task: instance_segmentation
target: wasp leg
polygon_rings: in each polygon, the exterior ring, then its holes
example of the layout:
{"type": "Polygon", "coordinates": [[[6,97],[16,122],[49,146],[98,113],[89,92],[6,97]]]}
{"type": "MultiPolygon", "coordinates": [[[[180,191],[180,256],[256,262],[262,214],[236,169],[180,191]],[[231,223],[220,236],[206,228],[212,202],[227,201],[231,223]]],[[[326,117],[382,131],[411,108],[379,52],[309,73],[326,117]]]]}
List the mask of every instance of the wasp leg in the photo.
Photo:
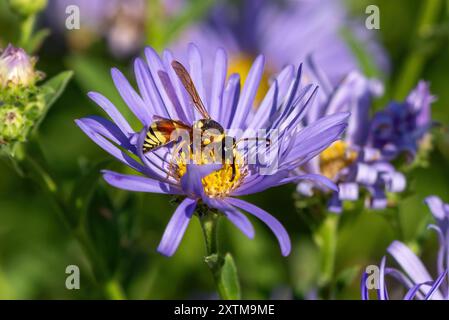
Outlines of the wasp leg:
{"type": "MultiPolygon", "coordinates": [[[[187,141],[182,140],[184,141],[182,141],[175,145],[171,154],[170,165],[170,167],[172,167],[176,158],[176,157],[179,152],[184,146],[187,142],[187,141]]],[[[174,178],[177,178],[172,174],[171,174],[171,170],[167,170],[167,175],[165,179],[166,181],[171,176],[174,178]]]]}

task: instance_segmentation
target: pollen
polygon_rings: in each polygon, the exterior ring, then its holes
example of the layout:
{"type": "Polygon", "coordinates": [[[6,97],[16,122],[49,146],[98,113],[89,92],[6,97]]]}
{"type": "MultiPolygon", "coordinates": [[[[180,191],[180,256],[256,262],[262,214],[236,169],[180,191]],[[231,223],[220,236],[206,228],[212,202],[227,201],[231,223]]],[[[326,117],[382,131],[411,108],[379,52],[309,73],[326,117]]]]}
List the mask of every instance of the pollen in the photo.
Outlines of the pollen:
{"type": "Polygon", "coordinates": [[[320,168],[323,175],[330,179],[334,179],[339,172],[344,168],[349,166],[356,160],[357,156],[357,152],[349,149],[347,143],[343,141],[336,141],[320,154],[320,168]]]}
{"type": "MultiPolygon", "coordinates": [[[[227,196],[240,185],[246,173],[241,156],[238,152],[234,150],[234,159],[226,159],[221,169],[213,172],[202,179],[202,183],[206,194],[210,197],[215,198],[221,198],[227,196]],[[235,165],[231,164],[233,160],[235,165]]],[[[214,163],[220,163],[221,157],[217,162],[211,153],[208,155],[201,152],[201,156],[197,155],[188,157],[183,151],[176,158],[173,162],[174,164],[172,169],[173,175],[179,179],[186,173],[186,164],[189,159],[191,164],[192,163],[203,165],[214,163]]]]}

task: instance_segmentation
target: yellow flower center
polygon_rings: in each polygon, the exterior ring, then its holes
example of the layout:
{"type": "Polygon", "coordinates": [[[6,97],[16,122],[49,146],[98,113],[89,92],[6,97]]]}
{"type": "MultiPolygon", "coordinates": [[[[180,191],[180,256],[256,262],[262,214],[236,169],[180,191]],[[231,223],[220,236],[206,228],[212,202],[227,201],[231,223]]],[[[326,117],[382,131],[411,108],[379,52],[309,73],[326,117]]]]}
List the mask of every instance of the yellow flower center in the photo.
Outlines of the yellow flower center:
{"type": "MultiPolygon", "coordinates": [[[[202,182],[205,192],[208,196],[213,198],[218,197],[225,197],[227,196],[240,185],[246,173],[244,169],[241,155],[234,149],[234,159],[235,165],[231,164],[232,160],[226,159],[221,169],[213,172],[202,179],[202,182]]],[[[216,163],[220,163],[222,157],[215,159],[212,152],[208,155],[203,152],[201,154],[201,160],[199,155],[194,155],[191,153],[189,160],[183,151],[174,160],[172,170],[173,174],[177,179],[181,179],[186,172],[187,168],[186,164],[190,159],[190,163],[201,165],[216,163]]]]}
{"type": "Polygon", "coordinates": [[[320,154],[320,168],[323,175],[330,179],[334,179],[338,173],[344,168],[348,166],[354,162],[357,156],[357,152],[353,150],[349,150],[346,142],[342,141],[336,141],[330,146],[320,154]]]}
{"type": "MultiPolygon", "coordinates": [[[[245,83],[247,77],[253,62],[253,60],[251,56],[245,54],[241,54],[231,58],[228,70],[228,75],[235,73],[239,74],[241,78],[241,84],[245,83]]],[[[269,68],[265,68],[256,96],[255,102],[257,106],[263,99],[269,88],[269,79],[271,75],[269,68]]]]}

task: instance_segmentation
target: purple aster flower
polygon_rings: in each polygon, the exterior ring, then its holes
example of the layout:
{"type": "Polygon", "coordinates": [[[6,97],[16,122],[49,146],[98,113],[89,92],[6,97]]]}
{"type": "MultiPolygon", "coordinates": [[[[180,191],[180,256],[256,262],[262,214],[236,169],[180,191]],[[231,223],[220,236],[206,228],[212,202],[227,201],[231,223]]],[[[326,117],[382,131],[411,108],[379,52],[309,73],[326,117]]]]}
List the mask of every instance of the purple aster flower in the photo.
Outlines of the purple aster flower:
{"type": "Polygon", "coordinates": [[[435,101],[435,97],[431,94],[428,82],[420,81],[415,89],[409,95],[404,102],[392,102],[382,111],[376,113],[372,124],[371,141],[372,146],[381,150],[383,157],[389,160],[395,159],[399,154],[405,154],[410,163],[414,159],[421,145],[425,143],[427,133],[432,126],[430,105],[435,101]]]}
{"type": "Polygon", "coordinates": [[[251,0],[242,2],[240,6],[225,4],[217,5],[211,13],[209,20],[187,29],[179,38],[177,44],[181,51],[187,42],[195,42],[201,50],[213,54],[217,47],[224,47],[230,55],[230,68],[242,74],[246,73],[250,66],[253,58],[259,54],[264,54],[269,62],[267,66],[267,78],[280,70],[287,64],[297,63],[305,60],[308,55],[313,55],[320,66],[326,70],[332,82],[337,83],[349,72],[358,68],[357,60],[341,34],[344,28],[355,29],[356,36],[372,54],[384,71],[389,67],[385,54],[378,44],[370,39],[371,35],[361,24],[350,22],[343,4],[339,1],[333,0],[300,0],[290,1],[251,0]]]}
{"type": "MultiPolygon", "coordinates": [[[[384,160],[380,159],[380,152],[372,147],[367,146],[371,122],[370,113],[372,98],[383,93],[383,86],[379,81],[366,78],[357,71],[351,72],[336,88],[332,85],[324,72],[317,67],[313,60],[309,59],[308,64],[312,80],[317,81],[322,89],[321,94],[315,101],[315,105],[311,107],[305,119],[305,123],[312,123],[321,117],[339,112],[352,112],[348,124],[348,128],[342,140],[336,142],[318,156],[297,170],[297,171],[324,175],[339,185],[339,192],[334,192],[328,206],[329,211],[342,212],[342,201],[354,201],[359,199],[362,187],[371,195],[366,200],[366,206],[375,209],[381,209],[387,206],[386,192],[402,192],[407,184],[405,178],[401,173],[397,172],[393,166],[384,160]]],[[[303,181],[298,184],[297,190],[300,194],[312,196],[314,185],[308,181],[303,181]]]]}
{"type": "MultiPolygon", "coordinates": [[[[403,243],[399,241],[395,241],[388,247],[387,252],[403,270],[386,267],[386,262],[387,258],[383,257],[380,267],[379,278],[377,285],[378,300],[386,300],[390,299],[386,281],[386,275],[394,279],[408,291],[403,297],[404,300],[419,299],[430,300],[428,299],[449,300],[449,279],[448,275],[449,261],[449,204],[443,203],[441,199],[435,196],[426,197],[426,202],[437,224],[428,227],[436,232],[439,240],[439,249],[437,263],[437,274],[439,275],[436,279],[432,277],[420,259],[403,243]]],[[[369,299],[367,284],[368,275],[364,273],[361,284],[362,297],[365,301],[369,299]]]]}
{"type": "Polygon", "coordinates": [[[335,185],[326,178],[316,174],[292,175],[292,169],[310,160],[337,140],[346,127],[348,113],[339,113],[323,117],[301,129],[299,125],[316,92],[316,87],[300,87],[301,67],[297,70],[292,66],[286,66],[274,81],[257,110],[252,108],[264,68],[264,57],[260,56],[255,60],[244,84],[241,88],[239,74],[232,74],[227,78],[227,55],[223,49],[217,50],[214,61],[214,72],[211,78],[203,76],[203,59],[198,48],[190,44],[185,64],[207,112],[224,128],[239,129],[239,139],[255,129],[263,128],[279,132],[278,139],[267,148],[267,153],[277,152],[276,167],[269,175],[262,172],[259,164],[239,163],[233,173],[229,164],[204,162],[189,164],[180,162],[173,151],[174,145],[167,144],[150,152],[143,153],[144,140],[155,116],[181,121],[190,126],[197,125],[201,117],[192,106],[191,100],[172,66],[174,59],[170,51],[164,51],[161,58],[151,47],[145,50],[146,62],[140,58],[135,59],[134,68],[139,94],[130,84],[119,70],[112,68],[112,78],[122,98],[140,121],[142,126],[134,130],[107,98],[98,93],[91,92],[88,96],[108,114],[112,121],[96,116],[92,116],[76,120],[77,124],[94,142],[126,165],[136,170],[142,175],[127,175],[105,170],[102,177],[112,186],[131,191],[171,194],[183,198],[168,224],[158,248],[159,253],[169,256],[174,254],[195,211],[200,207],[218,211],[250,238],[254,238],[254,229],[242,210],[260,219],[273,231],[279,242],[283,256],[289,254],[291,245],[287,232],[277,219],[260,208],[236,197],[259,192],[275,186],[304,179],[316,181],[335,190],[335,185]],[[211,90],[204,89],[206,82],[210,84],[211,90]]]}
{"type": "Polygon", "coordinates": [[[69,31],[67,34],[70,45],[76,48],[83,48],[89,44],[94,37],[105,37],[108,43],[109,48],[114,55],[120,57],[127,56],[136,52],[143,47],[144,35],[144,28],[147,12],[147,5],[145,0],[112,0],[108,1],[96,0],[56,0],[50,2],[47,11],[48,22],[57,30],[62,32],[69,31]],[[66,23],[68,16],[66,8],[74,5],[79,8],[80,30],[67,30],[66,23]]]}

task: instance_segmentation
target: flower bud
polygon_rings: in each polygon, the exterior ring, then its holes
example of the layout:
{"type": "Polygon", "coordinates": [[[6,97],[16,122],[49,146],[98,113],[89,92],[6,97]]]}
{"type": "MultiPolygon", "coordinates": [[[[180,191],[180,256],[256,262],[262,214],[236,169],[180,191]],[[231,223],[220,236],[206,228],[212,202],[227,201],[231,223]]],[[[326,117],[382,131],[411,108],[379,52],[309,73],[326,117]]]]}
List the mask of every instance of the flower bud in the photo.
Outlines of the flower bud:
{"type": "Polygon", "coordinates": [[[9,5],[12,11],[16,12],[15,13],[25,17],[30,16],[36,14],[45,8],[47,4],[47,0],[8,0],[9,5]]]}
{"type": "Polygon", "coordinates": [[[14,47],[10,43],[0,56],[0,88],[2,89],[9,86],[17,87],[18,86],[29,87],[36,81],[40,74],[34,70],[35,60],[27,55],[23,49],[14,47]]]}
{"type": "Polygon", "coordinates": [[[7,142],[20,140],[20,137],[23,136],[25,125],[25,120],[18,109],[14,107],[8,108],[2,107],[0,110],[0,140],[7,142]]]}

